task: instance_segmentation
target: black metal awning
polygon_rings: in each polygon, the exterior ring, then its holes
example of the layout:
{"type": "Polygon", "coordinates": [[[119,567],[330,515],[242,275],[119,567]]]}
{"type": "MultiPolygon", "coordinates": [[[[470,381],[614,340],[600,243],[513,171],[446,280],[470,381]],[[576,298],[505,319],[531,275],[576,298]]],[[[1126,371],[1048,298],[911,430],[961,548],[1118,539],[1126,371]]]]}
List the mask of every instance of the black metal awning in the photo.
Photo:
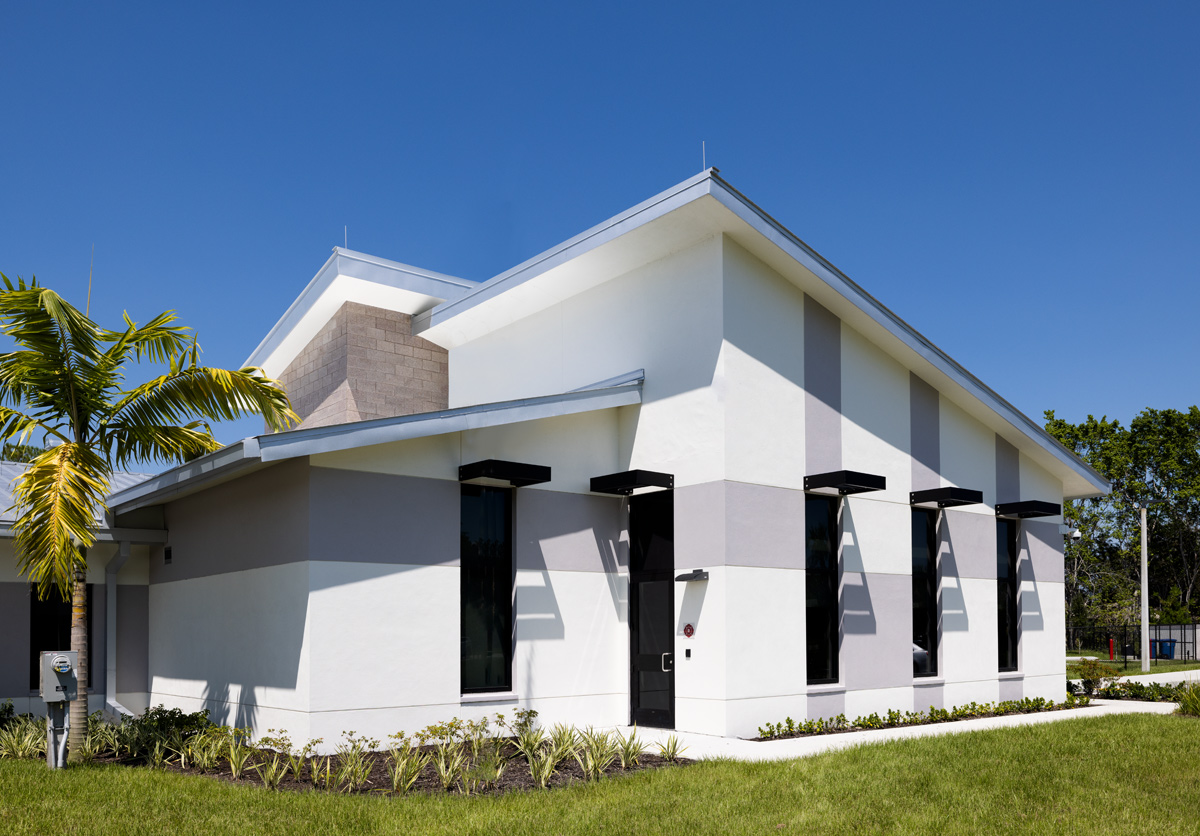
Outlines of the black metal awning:
{"type": "Polygon", "coordinates": [[[804,480],[804,491],[835,490],[839,495],[843,495],[881,490],[886,489],[886,480],[884,476],[845,470],[806,476],[804,480]]]}
{"type": "Polygon", "coordinates": [[[981,491],[957,487],[943,487],[927,490],[910,492],[910,504],[915,505],[935,503],[938,508],[945,508],[983,503],[983,496],[981,491]]]}
{"type": "Polygon", "coordinates": [[[637,488],[651,487],[667,489],[673,489],[673,474],[644,470],[632,470],[590,478],[590,488],[592,492],[622,495],[631,495],[637,488]]]}
{"type": "Polygon", "coordinates": [[[1001,517],[1030,518],[1034,517],[1055,516],[1061,514],[1061,506],[1054,503],[1035,500],[1007,503],[998,503],[995,508],[996,516],[1001,517]]]}
{"type": "Polygon", "coordinates": [[[709,573],[705,570],[695,569],[689,572],[675,576],[675,581],[680,582],[701,581],[705,581],[709,579],[709,573]]]}
{"type": "Polygon", "coordinates": [[[485,480],[507,482],[514,487],[521,487],[551,481],[551,467],[493,459],[486,459],[459,467],[459,482],[466,482],[485,480]]]}

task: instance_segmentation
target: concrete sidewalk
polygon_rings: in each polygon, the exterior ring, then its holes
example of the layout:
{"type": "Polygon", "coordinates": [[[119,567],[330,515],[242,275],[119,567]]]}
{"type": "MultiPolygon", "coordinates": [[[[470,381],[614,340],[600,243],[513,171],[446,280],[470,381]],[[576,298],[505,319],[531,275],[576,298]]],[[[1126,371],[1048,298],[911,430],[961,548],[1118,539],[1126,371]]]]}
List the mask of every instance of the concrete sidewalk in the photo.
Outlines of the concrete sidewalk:
{"type": "MultiPolygon", "coordinates": [[[[822,735],[795,739],[761,742],[647,728],[638,728],[639,737],[652,744],[651,753],[658,753],[655,745],[674,733],[685,747],[681,755],[691,759],[714,758],[729,758],[746,761],[782,760],[809,756],[871,743],[965,733],[975,731],[1048,723],[1081,718],[1133,713],[1170,714],[1176,710],[1175,703],[1156,703],[1129,701],[1094,700],[1088,707],[1030,714],[975,719],[925,725],[822,735]]],[[[627,735],[630,727],[620,727],[619,732],[627,735]]]]}
{"type": "Polygon", "coordinates": [[[1137,673],[1122,676],[1118,681],[1129,682],[1136,682],[1146,684],[1154,683],[1165,684],[1177,684],[1181,682],[1200,682],[1200,670],[1187,670],[1183,671],[1143,674],[1137,673]]]}

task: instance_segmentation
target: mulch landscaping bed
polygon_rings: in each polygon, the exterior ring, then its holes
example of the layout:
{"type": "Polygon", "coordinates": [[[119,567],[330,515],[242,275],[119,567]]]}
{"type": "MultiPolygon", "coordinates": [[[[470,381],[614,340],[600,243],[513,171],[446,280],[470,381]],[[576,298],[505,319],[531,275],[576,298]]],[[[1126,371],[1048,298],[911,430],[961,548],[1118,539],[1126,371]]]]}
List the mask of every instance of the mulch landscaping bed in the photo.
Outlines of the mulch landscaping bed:
{"type": "MultiPolygon", "coordinates": [[[[528,763],[509,742],[503,752],[510,759],[498,782],[490,788],[476,790],[472,795],[496,795],[514,791],[540,789],[532,778],[528,763]]],[[[175,761],[164,765],[163,769],[177,773],[200,775],[234,784],[264,786],[255,769],[247,768],[240,779],[232,778],[229,768],[224,762],[218,771],[203,772],[195,768],[182,769],[175,761]]],[[[659,756],[647,753],[640,756],[638,765],[623,770],[617,761],[605,771],[605,778],[631,774],[640,771],[687,765],[693,761],[685,758],[669,761],[659,756]]],[[[357,794],[391,794],[391,781],[386,768],[388,753],[384,751],[374,753],[375,763],[368,782],[357,794]]],[[[584,773],[573,757],[562,762],[548,783],[547,790],[584,782],[584,773]]],[[[327,792],[322,786],[314,786],[311,775],[315,762],[320,761],[320,768],[324,770],[325,758],[310,758],[299,782],[290,774],[279,783],[279,790],[327,792]]],[[[426,765],[409,793],[445,794],[432,763],[426,765]]],[[[141,767],[143,761],[97,758],[94,763],[107,763],[141,767]]],[[[336,773],[339,760],[335,754],[332,758],[332,769],[336,773]]],[[[448,791],[453,794],[463,794],[457,784],[448,791]]],[[[431,752],[434,746],[426,746],[422,751],[431,752]]]]}

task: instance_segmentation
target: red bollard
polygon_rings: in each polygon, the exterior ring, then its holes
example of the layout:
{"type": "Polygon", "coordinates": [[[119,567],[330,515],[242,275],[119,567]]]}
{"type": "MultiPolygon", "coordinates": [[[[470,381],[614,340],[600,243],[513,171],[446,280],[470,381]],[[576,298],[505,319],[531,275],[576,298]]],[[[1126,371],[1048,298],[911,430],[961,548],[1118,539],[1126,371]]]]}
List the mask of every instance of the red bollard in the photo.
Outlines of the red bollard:
{"type": "Polygon", "coordinates": [[[1114,660],[1115,656],[1114,655],[1114,641],[1110,636],[1110,661],[1114,660]]]}

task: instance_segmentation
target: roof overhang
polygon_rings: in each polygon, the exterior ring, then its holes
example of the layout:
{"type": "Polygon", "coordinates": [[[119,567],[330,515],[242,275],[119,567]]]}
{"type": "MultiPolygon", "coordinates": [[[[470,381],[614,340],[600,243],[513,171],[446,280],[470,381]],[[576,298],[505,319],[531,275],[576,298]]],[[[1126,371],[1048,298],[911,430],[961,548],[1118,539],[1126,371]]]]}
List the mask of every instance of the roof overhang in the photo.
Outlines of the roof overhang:
{"type": "Polygon", "coordinates": [[[187,464],[174,468],[111,496],[108,505],[115,516],[138,509],[177,499],[284,460],[442,434],[562,416],[639,404],[642,398],[643,374],[639,371],[591,387],[561,394],[465,407],[441,411],[276,433],[243,440],[187,464]]]}
{"type": "Polygon", "coordinates": [[[1072,499],[1109,493],[1111,486],[1105,478],[1049,435],[1042,426],[1015,408],[783,226],[710,169],[413,318],[413,332],[450,350],[634,269],[713,236],[724,235],[754,255],[919,376],[971,416],[1009,442],[1063,482],[1065,498],[1072,499]]]}
{"type": "Polygon", "coordinates": [[[331,256],[243,365],[262,367],[269,377],[277,378],[347,301],[412,315],[426,311],[443,302],[458,298],[476,285],[472,282],[372,256],[335,247],[331,256]]]}

